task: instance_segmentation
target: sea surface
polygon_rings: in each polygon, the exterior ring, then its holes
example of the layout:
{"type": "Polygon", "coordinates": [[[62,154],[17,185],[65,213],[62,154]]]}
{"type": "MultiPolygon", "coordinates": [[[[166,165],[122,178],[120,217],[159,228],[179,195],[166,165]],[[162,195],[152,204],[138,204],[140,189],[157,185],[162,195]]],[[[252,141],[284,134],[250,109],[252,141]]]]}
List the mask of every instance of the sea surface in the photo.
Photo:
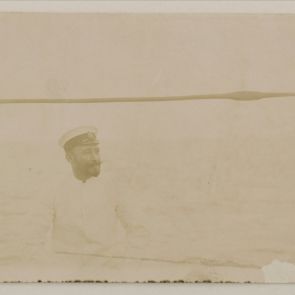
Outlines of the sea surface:
{"type": "Polygon", "coordinates": [[[285,138],[280,139],[244,137],[230,141],[201,138],[182,141],[146,141],[134,146],[124,142],[110,142],[100,143],[103,163],[101,176],[97,180],[102,192],[114,195],[139,217],[138,224],[145,226],[150,235],[150,243],[138,250],[139,255],[134,259],[107,259],[74,255],[55,254],[50,247],[50,232],[54,210],[53,202],[59,193],[57,185],[64,176],[72,176],[72,172],[61,151],[42,144],[13,142],[1,144],[0,151],[3,156],[1,174],[2,183],[0,189],[0,279],[10,281],[95,279],[99,280],[134,281],[160,280],[263,281],[261,268],[275,259],[291,262],[295,261],[293,228],[294,224],[294,195],[293,180],[295,159],[293,139],[285,138]]]}

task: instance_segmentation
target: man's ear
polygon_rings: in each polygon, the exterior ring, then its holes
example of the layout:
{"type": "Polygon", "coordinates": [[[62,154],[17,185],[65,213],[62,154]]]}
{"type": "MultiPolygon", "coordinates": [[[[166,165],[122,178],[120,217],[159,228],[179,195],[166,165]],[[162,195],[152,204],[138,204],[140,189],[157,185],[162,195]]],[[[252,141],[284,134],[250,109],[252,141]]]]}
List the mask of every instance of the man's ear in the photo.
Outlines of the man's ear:
{"type": "Polygon", "coordinates": [[[70,153],[69,151],[65,153],[65,157],[69,163],[70,161],[71,163],[72,157],[71,151],[70,153]]]}

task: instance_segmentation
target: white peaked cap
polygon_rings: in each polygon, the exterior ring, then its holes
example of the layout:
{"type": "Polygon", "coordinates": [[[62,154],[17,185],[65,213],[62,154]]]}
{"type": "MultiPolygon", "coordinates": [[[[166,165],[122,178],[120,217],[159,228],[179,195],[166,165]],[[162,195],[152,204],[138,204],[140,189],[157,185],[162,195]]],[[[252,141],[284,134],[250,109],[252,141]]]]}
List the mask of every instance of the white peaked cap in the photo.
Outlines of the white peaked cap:
{"type": "Polygon", "coordinates": [[[59,140],[59,145],[64,148],[66,144],[70,142],[77,144],[86,144],[97,143],[96,135],[98,131],[96,127],[92,126],[82,126],[77,128],[69,130],[69,131],[62,135],[60,139],[59,140]]]}

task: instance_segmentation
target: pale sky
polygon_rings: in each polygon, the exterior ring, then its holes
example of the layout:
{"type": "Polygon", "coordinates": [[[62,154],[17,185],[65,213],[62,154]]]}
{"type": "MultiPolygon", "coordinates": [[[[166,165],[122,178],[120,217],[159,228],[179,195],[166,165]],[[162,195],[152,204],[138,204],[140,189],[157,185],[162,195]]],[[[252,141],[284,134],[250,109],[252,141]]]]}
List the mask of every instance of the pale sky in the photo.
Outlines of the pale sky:
{"type": "Polygon", "coordinates": [[[294,91],[293,71],[295,63],[295,39],[290,37],[295,35],[295,17],[291,15],[225,15],[171,14],[141,14],[137,15],[133,14],[59,14],[1,13],[0,18],[0,51],[1,61],[0,76],[1,98],[82,98],[184,95],[248,90],[271,91],[294,91]]]}

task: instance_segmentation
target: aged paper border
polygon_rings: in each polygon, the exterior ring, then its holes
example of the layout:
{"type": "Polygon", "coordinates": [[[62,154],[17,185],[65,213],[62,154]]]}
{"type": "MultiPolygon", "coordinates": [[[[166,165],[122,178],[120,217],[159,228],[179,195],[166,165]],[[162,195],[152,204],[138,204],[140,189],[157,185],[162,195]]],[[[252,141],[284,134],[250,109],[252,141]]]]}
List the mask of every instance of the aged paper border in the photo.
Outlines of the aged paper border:
{"type": "MultiPolygon", "coordinates": [[[[140,13],[141,12],[175,12],[218,13],[277,13],[281,14],[290,13],[295,13],[295,1],[192,1],[152,1],[71,1],[0,1],[0,12],[14,11],[43,12],[128,12],[140,13]]],[[[135,286],[127,285],[108,286],[98,285],[63,285],[51,284],[34,286],[30,284],[22,285],[5,285],[1,284],[0,289],[4,294],[8,293],[13,294],[40,294],[39,290],[45,294],[79,294],[84,291],[88,294],[97,294],[98,290],[105,294],[117,294],[115,293],[138,294],[138,290],[146,294],[154,294],[156,290],[164,294],[177,294],[180,292],[187,294],[195,294],[196,291],[202,294],[237,294],[249,294],[250,291],[253,294],[289,294],[295,290],[295,285],[288,284],[280,285],[254,285],[248,286],[226,285],[220,286],[216,284],[212,285],[191,285],[181,286],[173,284],[172,286],[154,285],[135,286]]]]}

